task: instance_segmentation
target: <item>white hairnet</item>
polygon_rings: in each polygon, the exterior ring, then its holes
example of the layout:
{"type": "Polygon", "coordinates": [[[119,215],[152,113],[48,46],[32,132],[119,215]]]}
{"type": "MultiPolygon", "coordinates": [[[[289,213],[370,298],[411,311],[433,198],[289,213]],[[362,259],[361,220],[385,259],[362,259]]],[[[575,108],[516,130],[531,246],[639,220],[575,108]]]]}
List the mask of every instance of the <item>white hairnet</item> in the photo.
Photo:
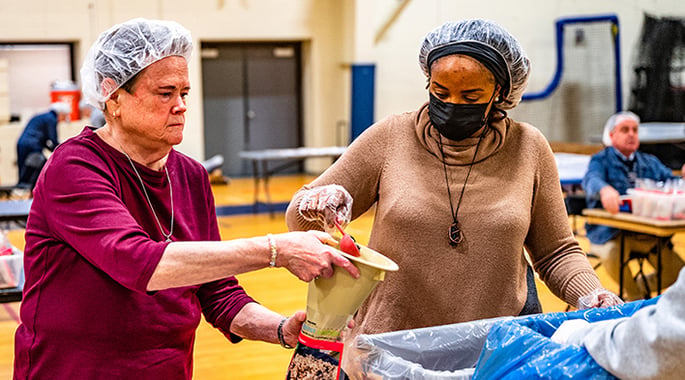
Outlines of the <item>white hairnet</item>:
{"type": "Polygon", "coordinates": [[[419,58],[420,65],[425,75],[430,78],[430,68],[427,61],[430,52],[437,48],[458,42],[475,41],[486,44],[500,53],[505,60],[509,73],[510,81],[509,90],[507,94],[494,103],[497,108],[505,110],[512,109],[519,103],[526,88],[530,70],[530,61],[516,39],[504,29],[492,21],[480,19],[472,19],[455,22],[450,22],[443,24],[426,35],[420,49],[419,58]]]}
{"type": "Polygon", "coordinates": [[[177,23],[172,21],[149,20],[141,18],[137,18],[111,27],[100,35],[87,54],[80,72],[82,84],[82,91],[85,101],[103,111],[105,102],[113,92],[149,65],[164,58],[171,56],[183,56],[188,62],[192,51],[192,39],[189,31],[177,23]],[[104,78],[110,78],[115,81],[116,87],[103,89],[102,82],[104,78]]]}
{"type": "Polygon", "coordinates": [[[610,133],[615,127],[619,122],[626,118],[635,120],[639,126],[640,118],[635,113],[628,111],[622,111],[610,116],[605,124],[602,137],[602,143],[606,146],[611,146],[613,145],[611,140],[610,133]]]}
{"type": "Polygon", "coordinates": [[[50,110],[54,111],[58,114],[71,114],[72,110],[72,108],[71,103],[67,102],[55,102],[50,104],[50,110]]]}

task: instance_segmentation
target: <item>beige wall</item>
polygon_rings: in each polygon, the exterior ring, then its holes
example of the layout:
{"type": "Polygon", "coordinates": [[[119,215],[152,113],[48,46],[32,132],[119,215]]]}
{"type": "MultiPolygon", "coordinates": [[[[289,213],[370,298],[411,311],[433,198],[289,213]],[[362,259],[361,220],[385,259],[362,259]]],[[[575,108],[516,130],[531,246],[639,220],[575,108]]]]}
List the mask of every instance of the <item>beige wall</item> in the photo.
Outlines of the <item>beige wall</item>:
{"type": "MultiPolygon", "coordinates": [[[[425,89],[426,80],[418,65],[419,48],[426,33],[445,22],[465,18],[485,18],[493,20],[504,27],[517,38],[533,64],[528,89],[534,92],[542,91],[553,78],[556,66],[555,45],[555,21],[559,18],[613,14],[619,18],[622,65],[623,105],[627,107],[630,87],[632,58],[636,54],[637,42],[641,30],[644,12],[656,16],[685,17],[685,8],[681,0],[558,0],[554,1],[536,0],[503,1],[423,0],[412,0],[379,43],[375,44],[364,60],[373,60],[377,63],[376,120],[386,115],[415,109],[429,98],[425,89]]],[[[555,104],[530,102],[513,110],[510,114],[515,118],[532,122],[551,140],[564,140],[562,124],[566,122],[564,112],[579,112],[578,118],[588,118],[583,112],[595,104],[582,104],[571,110],[565,110],[568,104],[555,104]]],[[[395,0],[376,0],[371,2],[356,0],[362,13],[376,12],[372,17],[373,31],[381,25],[389,10],[401,1],[395,0]]],[[[594,123],[600,130],[609,114],[594,123]]],[[[613,104],[613,99],[606,99],[613,104]]]]}
{"type": "MultiPolygon", "coordinates": [[[[335,144],[336,125],[347,118],[346,102],[349,95],[345,90],[346,69],[343,62],[345,39],[343,28],[346,1],[299,0],[295,1],[261,0],[207,0],[195,1],[167,0],[151,1],[129,0],[76,0],[61,2],[49,0],[3,1],[0,16],[0,42],[35,42],[66,41],[78,43],[76,63],[79,67],[87,49],[102,31],[117,23],[136,17],[176,20],[190,30],[196,43],[190,68],[191,92],[185,137],[178,149],[198,159],[204,159],[201,73],[199,50],[199,41],[269,41],[286,40],[303,42],[303,78],[305,143],[310,146],[335,144]]],[[[4,133],[0,128],[0,139],[14,139],[14,133],[4,133]]],[[[0,152],[3,156],[9,152],[0,152]]]]}
{"type": "MultiPolygon", "coordinates": [[[[417,58],[419,46],[426,33],[443,22],[468,17],[489,18],[501,24],[518,38],[534,64],[528,89],[539,92],[551,80],[556,63],[554,52],[554,21],[560,17],[616,13],[620,19],[624,69],[629,67],[644,12],[662,16],[685,16],[682,0],[560,0],[556,1],[536,0],[505,1],[417,0],[408,1],[406,6],[379,41],[375,41],[380,29],[391,17],[395,8],[404,2],[399,0],[142,0],[35,0],[13,1],[2,0],[0,16],[0,41],[74,41],[87,48],[100,32],[114,24],[135,17],[170,19],[177,21],[190,29],[196,42],[196,48],[190,70],[192,86],[185,139],[179,149],[199,159],[204,159],[202,100],[199,41],[257,41],[294,40],[303,42],[304,117],[305,145],[318,146],[335,144],[340,130],[335,127],[349,121],[350,90],[349,63],[376,63],[375,119],[380,119],[386,115],[415,109],[427,99],[425,80],[419,68],[417,58]]],[[[623,74],[624,103],[627,99],[630,76],[623,74]]],[[[551,125],[537,125],[546,135],[553,136],[555,131],[551,125]]],[[[79,66],[84,53],[83,48],[76,53],[79,66]]],[[[315,163],[308,168],[315,170],[322,168],[315,163]]],[[[552,113],[559,110],[546,109],[541,111],[552,113]]]]}

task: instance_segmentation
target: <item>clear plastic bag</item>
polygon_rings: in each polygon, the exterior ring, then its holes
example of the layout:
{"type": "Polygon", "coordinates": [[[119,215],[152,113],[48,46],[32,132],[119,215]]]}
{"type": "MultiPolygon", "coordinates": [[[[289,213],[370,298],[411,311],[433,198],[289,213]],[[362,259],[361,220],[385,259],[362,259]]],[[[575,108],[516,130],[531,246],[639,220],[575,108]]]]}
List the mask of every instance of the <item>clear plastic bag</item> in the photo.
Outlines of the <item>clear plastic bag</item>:
{"type": "Polygon", "coordinates": [[[345,349],[346,354],[343,360],[343,369],[350,379],[408,379],[412,380],[427,379],[435,380],[442,379],[462,380],[471,379],[476,364],[491,326],[497,322],[511,320],[513,317],[504,317],[457,324],[371,335],[358,335],[345,349]]]}
{"type": "Polygon", "coordinates": [[[518,317],[503,317],[449,325],[379,334],[357,336],[346,346],[342,366],[350,379],[403,379],[420,380],[465,379],[509,379],[532,378],[556,379],[565,378],[614,379],[611,375],[600,367],[581,346],[553,342],[550,338],[561,324],[568,319],[583,319],[589,322],[626,317],[643,307],[656,303],[659,297],[606,308],[596,308],[569,312],[549,313],[518,317]]]}

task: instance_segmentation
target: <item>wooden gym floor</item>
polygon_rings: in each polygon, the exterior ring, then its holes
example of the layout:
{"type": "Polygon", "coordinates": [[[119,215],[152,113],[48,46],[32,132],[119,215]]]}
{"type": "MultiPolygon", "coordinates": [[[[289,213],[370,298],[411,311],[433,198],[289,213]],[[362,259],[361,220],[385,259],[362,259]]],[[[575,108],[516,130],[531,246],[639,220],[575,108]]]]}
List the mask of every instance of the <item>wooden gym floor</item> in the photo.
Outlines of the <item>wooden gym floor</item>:
{"type": "MultiPolygon", "coordinates": [[[[283,379],[293,351],[283,349],[279,346],[260,342],[244,341],[238,344],[230,344],[224,336],[203,320],[197,332],[195,355],[194,379],[201,380],[231,379],[236,380],[268,380],[283,379]]],[[[305,309],[307,285],[301,282],[283,268],[262,270],[238,276],[241,283],[252,296],[266,306],[286,316],[296,311],[305,309]]],[[[276,212],[272,217],[267,213],[220,216],[219,223],[223,240],[287,231],[282,212],[276,212]]],[[[14,332],[18,324],[12,317],[19,310],[19,303],[0,304],[0,379],[11,379],[12,369],[14,332]]],[[[253,181],[248,178],[233,179],[227,184],[213,185],[217,207],[227,206],[250,205],[253,200],[253,181]]],[[[288,202],[291,196],[299,187],[313,179],[310,175],[275,176],[270,185],[272,202],[288,202]]],[[[366,244],[373,217],[372,211],[351,223],[347,230],[361,243],[366,244]]],[[[544,312],[564,311],[567,305],[552,295],[544,285],[538,281],[538,288],[544,312]]],[[[10,239],[15,246],[23,249],[23,230],[9,230],[10,239]]],[[[617,285],[607,277],[600,266],[597,271],[605,287],[613,291],[617,291],[617,285]]],[[[580,229],[579,242],[587,250],[588,242],[582,235],[583,218],[577,218],[575,222],[580,229]]],[[[685,253],[685,235],[675,237],[677,251],[685,253]]]]}

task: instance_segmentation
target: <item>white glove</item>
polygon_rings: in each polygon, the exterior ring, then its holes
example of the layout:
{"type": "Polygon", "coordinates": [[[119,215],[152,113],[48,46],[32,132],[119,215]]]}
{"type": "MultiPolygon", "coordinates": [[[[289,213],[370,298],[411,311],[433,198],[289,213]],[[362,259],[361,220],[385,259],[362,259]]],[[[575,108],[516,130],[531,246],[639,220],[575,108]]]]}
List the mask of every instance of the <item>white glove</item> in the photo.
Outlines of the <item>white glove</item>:
{"type": "Polygon", "coordinates": [[[343,229],[349,224],[351,217],[351,210],[353,199],[347,190],[343,187],[339,185],[327,185],[320,186],[307,190],[301,198],[298,211],[303,218],[310,221],[321,221],[326,232],[331,232],[336,230],[335,223],[337,222],[343,229]]]}
{"type": "Polygon", "coordinates": [[[567,343],[570,336],[580,330],[590,325],[590,323],[583,319],[571,319],[563,322],[556,331],[550,338],[553,341],[557,343],[563,344],[567,343]]]}
{"type": "Polygon", "coordinates": [[[617,295],[603,288],[597,288],[589,294],[583,296],[578,299],[578,304],[577,306],[579,310],[591,308],[602,307],[607,307],[624,304],[624,302],[617,295]]]}

